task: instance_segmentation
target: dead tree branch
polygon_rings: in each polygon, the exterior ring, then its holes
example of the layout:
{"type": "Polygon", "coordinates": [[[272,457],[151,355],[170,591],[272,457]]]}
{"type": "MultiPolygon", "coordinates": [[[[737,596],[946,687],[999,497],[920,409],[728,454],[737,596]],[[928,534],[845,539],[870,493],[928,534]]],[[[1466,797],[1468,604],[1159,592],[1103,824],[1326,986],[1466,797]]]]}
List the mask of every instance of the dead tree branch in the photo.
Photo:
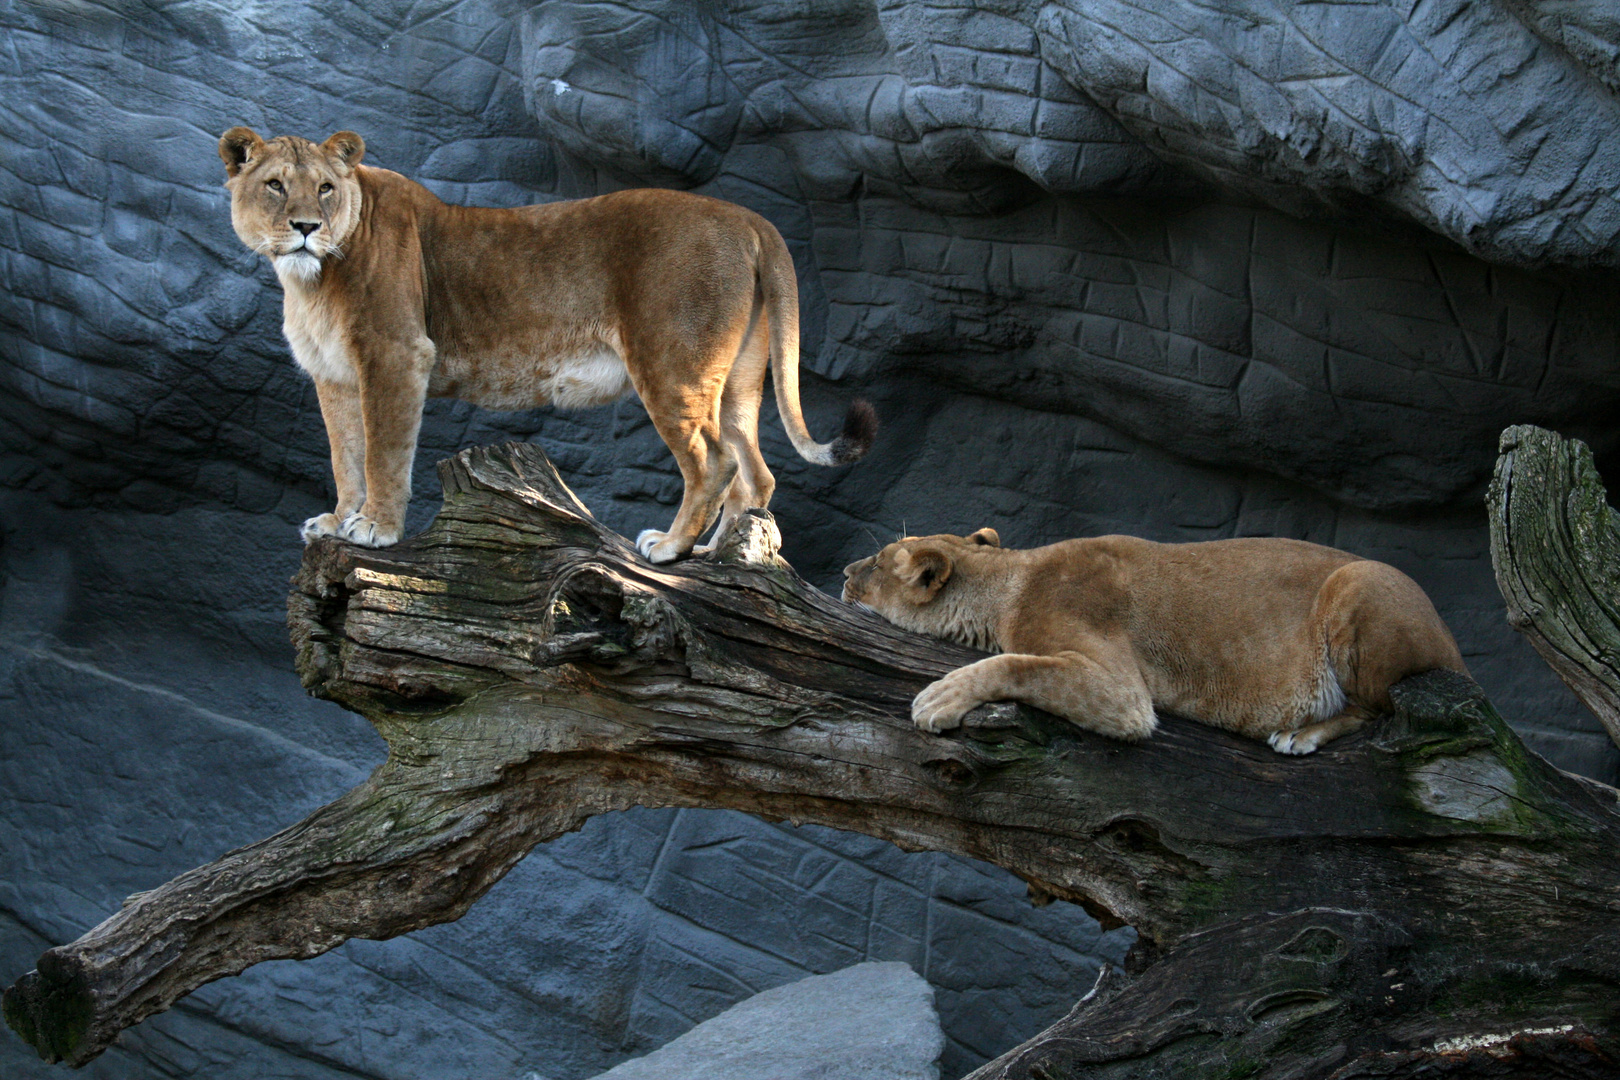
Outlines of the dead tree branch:
{"type": "Polygon", "coordinates": [[[143,894],[79,940],[51,950],[5,994],[5,1019],[47,1059],[83,1064],[129,1027],[204,983],[270,958],[314,956],[352,936],[382,938],[457,917],[531,848],[603,812],[636,805],[718,807],[819,824],[990,861],[1023,876],[1035,898],[1080,902],[1107,924],[1132,923],[1142,934],[1128,973],[1114,971],[1062,1022],[974,1074],[978,1077],[1179,1077],[1612,1076],[1620,1057],[1620,821],[1615,791],[1561,773],[1526,751],[1471,682],[1443,672],[1398,686],[1399,714],[1304,759],[1173,717],[1144,745],[1116,743],[1017,705],[985,706],[948,737],[917,732],[907,717],[910,698],[931,679],[975,655],[954,645],[910,635],[805,585],[775,554],[769,515],[755,514],[720,557],[655,568],[589,516],[535,446],[466,451],[441,466],[446,505],[424,535],[382,552],[323,541],[308,548],[288,613],[305,686],[368,717],[388,742],[391,755],[366,783],[293,827],[143,894]]]}
{"type": "Polygon", "coordinates": [[[1586,444],[1526,424],[1508,428],[1502,435],[1498,462],[1488,496],[1493,566],[1512,623],[1603,724],[1612,739],[1620,746],[1620,514],[1608,505],[1605,489],[1586,444]]]}

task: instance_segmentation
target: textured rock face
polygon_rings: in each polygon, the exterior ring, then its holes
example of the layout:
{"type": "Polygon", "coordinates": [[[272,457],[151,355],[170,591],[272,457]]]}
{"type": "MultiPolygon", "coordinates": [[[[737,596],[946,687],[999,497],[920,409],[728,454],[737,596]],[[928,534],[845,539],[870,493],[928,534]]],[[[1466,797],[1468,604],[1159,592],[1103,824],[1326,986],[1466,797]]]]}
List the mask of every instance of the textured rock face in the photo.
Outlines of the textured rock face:
{"type": "Polygon", "coordinates": [[[1537,35],[1568,54],[1586,72],[1613,89],[1620,89],[1620,11],[1602,0],[1508,0],[1508,5],[1537,35]]]}
{"type": "Polygon", "coordinates": [[[802,13],[787,5],[726,6],[643,0],[622,6],[567,0],[538,6],[523,20],[526,87],[535,116],[560,145],[626,174],[691,185],[714,179],[733,147],[761,142],[785,149],[806,196],[839,199],[869,181],[943,208],[984,209],[1018,200],[1018,186],[999,174],[1014,171],[1048,192],[1095,195],[1186,188],[1188,179],[1290,211],[1367,210],[1405,217],[1483,256],[1506,262],[1615,265],[1620,259],[1620,206],[1612,179],[1620,162],[1620,105],[1613,92],[1617,20],[1594,3],[1306,4],[1260,0],[1210,5],[1181,0],[1146,5],[1100,0],[915,3],[843,0],[802,13]]]}
{"type": "MultiPolygon", "coordinates": [[[[1395,563],[1429,589],[1494,701],[1556,763],[1614,781],[1620,754],[1502,619],[1479,501],[1502,426],[1533,421],[1592,442],[1605,466],[1620,447],[1620,278],[1616,277],[1614,15],[1596,0],[1409,5],[756,4],[522,2],[59,5],[0,1],[0,475],[3,530],[0,953],[11,976],[142,888],[281,826],[346,787],[380,752],[363,723],[299,696],[280,619],[300,521],[329,502],[327,450],[312,389],[286,356],[274,276],[231,234],[215,140],[231,124],[310,135],[358,129],[375,164],[404,171],[448,200],[510,205],[652,182],[698,188],[766,213],[794,246],[805,311],[806,411],[824,438],[855,392],[873,399],[885,424],[873,455],[851,470],[814,469],[793,456],[769,406],[761,428],[789,560],[820,584],[898,530],[997,528],[1010,545],[1118,530],[1171,540],[1274,533],[1334,544],[1395,563]],[[171,575],[174,553],[203,543],[219,554],[208,581],[171,575]]],[[[430,1047],[449,1075],[582,1077],[658,1045],[755,991],[866,959],[908,961],[937,988],[949,1076],[1015,1043],[1064,1012],[1126,943],[1062,904],[1033,911],[1005,875],[847,837],[722,815],[645,811],[604,820],[535,854],[460,923],[218,983],[140,1028],[87,1072],[107,1076],[408,1076],[430,1047]]],[[[622,532],[666,524],[680,487],[669,455],[634,399],[592,412],[497,414],[432,402],[419,455],[417,526],[438,505],[430,463],[467,443],[538,437],[590,507],[622,532]]],[[[6,1036],[0,1073],[43,1075],[6,1036]]]]}
{"type": "Polygon", "coordinates": [[[1456,0],[1405,18],[1394,7],[1278,4],[816,5],[813,18],[766,5],[739,12],[669,0],[646,0],[623,7],[570,1],[539,6],[523,18],[522,53],[528,105],[554,144],[630,179],[710,187],[733,198],[802,204],[782,227],[808,236],[828,319],[817,371],[863,381],[900,364],[1030,407],[1085,414],[1183,456],[1297,478],[1351,504],[1378,510],[1432,505],[1474,493],[1505,417],[1545,411],[1612,444],[1598,411],[1616,407],[1612,275],[1524,275],[1479,262],[1397,223],[1408,220],[1499,262],[1612,265],[1620,251],[1620,99],[1496,6],[1456,0]],[[1254,200],[1293,212],[1344,211],[1333,226],[1167,195],[1192,192],[1254,200]],[[1104,202],[1046,198],[1044,194],[1157,196],[1104,202]]]}

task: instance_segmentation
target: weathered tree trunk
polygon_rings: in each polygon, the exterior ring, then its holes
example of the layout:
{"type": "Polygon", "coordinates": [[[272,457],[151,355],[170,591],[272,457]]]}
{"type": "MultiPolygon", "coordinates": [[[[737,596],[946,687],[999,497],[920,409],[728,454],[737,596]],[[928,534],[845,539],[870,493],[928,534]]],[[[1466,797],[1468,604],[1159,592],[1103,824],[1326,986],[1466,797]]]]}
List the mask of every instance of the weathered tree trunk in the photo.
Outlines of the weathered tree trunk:
{"type": "Polygon", "coordinates": [[[1499,458],[1488,496],[1493,567],[1512,625],[1524,634],[1557,674],[1598,717],[1616,744],[1620,746],[1620,514],[1608,505],[1604,487],[1587,445],[1527,424],[1508,428],[1501,437],[1499,458]]]}
{"type": "Polygon", "coordinates": [[[943,850],[995,862],[1028,880],[1034,898],[1078,901],[1109,925],[1131,922],[1141,933],[1128,973],[1112,971],[1064,1021],[976,1073],[977,1077],[1613,1076],[1620,1059],[1620,821],[1614,790],[1560,773],[1525,750],[1468,679],[1435,672],[1397,687],[1398,715],[1303,759],[1173,717],[1144,745],[1113,742],[1018,705],[985,706],[946,737],[915,730],[908,701],[929,680],[975,654],[902,631],[807,586],[774,555],[769,516],[754,514],[719,558],[653,568],[585,513],[534,446],[467,451],[441,466],[446,506],[424,535],[383,552],[323,541],[309,548],[289,606],[300,671],[309,689],[367,715],[390,744],[390,757],[364,785],[294,827],[141,895],[78,941],[49,951],[5,996],[5,1018],[48,1059],[84,1063],[126,1028],[204,983],[270,957],[312,957],[351,936],[384,937],[458,916],[531,848],[602,812],[634,805],[720,807],[869,833],[911,849],[943,850]]]}

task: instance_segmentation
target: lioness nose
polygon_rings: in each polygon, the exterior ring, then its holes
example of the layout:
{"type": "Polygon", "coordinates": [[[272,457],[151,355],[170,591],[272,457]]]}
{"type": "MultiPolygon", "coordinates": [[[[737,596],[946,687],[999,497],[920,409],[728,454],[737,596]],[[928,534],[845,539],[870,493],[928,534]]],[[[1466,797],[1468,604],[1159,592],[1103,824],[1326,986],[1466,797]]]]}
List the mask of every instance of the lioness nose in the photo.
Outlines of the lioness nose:
{"type": "Polygon", "coordinates": [[[317,221],[315,222],[297,221],[295,220],[290,222],[293,227],[307,237],[319,228],[321,223],[317,221]]]}

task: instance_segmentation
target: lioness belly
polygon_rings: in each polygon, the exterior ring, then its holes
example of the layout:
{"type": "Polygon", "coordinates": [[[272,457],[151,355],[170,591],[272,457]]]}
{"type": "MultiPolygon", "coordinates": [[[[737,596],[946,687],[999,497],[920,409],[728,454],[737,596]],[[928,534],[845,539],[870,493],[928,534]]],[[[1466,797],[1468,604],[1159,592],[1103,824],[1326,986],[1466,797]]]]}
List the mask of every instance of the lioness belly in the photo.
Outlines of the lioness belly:
{"type": "Polygon", "coordinates": [[[560,358],[544,359],[500,357],[475,360],[454,356],[441,356],[430,379],[429,395],[453,397],[496,410],[520,410],[550,403],[563,408],[586,408],[615,401],[632,387],[628,370],[620,354],[609,345],[599,344],[563,354],[560,358]]]}
{"type": "Polygon", "coordinates": [[[1273,667],[1253,665],[1217,669],[1206,665],[1191,679],[1184,670],[1171,677],[1160,668],[1144,671],[1155,707],[1255,738],[1336,715],[1344,709],[1347,699],[1323,649],[1319,645],[1315,650],[1288,656],[1283,664],[1273,667]]]}

